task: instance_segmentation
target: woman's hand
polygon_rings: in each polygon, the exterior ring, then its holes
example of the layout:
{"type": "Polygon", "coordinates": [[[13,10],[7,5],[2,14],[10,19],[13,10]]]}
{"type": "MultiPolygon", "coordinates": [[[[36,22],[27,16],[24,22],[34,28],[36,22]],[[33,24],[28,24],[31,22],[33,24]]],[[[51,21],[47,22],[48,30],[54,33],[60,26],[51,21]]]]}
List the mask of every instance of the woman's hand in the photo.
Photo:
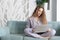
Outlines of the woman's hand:
{"type": "Polygon", "coordinates": [[[32,32],[35,32],[34,28],[33,27],[32,32]]]}
{"type": "Polygon", "coordinates": [[[48,32],[52,31],[51,30],[50,27],[47,31],[48,32]]]}

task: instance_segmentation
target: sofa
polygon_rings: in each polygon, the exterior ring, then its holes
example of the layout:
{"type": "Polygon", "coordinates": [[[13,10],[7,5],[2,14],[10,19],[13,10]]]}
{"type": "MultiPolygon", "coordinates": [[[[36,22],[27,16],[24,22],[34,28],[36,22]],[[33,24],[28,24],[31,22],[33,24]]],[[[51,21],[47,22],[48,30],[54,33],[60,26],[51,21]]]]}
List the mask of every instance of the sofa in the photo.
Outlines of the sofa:
{"type": "Polygon", "coordinates": [[[60,40],[60,22],[52,21],[53,22],[48,22],[48,24],[53,25],[50,27],[56,30],[56,35],[48,39],[46,38],[36,38],[28,36],[27,37],[24,33],[24,28],[26,27],[26,23],[28,22],[24,21],[9,21],[8,20],[7,25],[6,27],[1,27],[2,29],[0,32],[2,32],[3,34],[2,36],[1,33],[0,34],[1,35],[0,38],[2,40],[60,40]],[[2,31],[5,30],[7,31],[2,31]],[[6,34],[5,35],[5,33],[6,33],[6,34]]]}

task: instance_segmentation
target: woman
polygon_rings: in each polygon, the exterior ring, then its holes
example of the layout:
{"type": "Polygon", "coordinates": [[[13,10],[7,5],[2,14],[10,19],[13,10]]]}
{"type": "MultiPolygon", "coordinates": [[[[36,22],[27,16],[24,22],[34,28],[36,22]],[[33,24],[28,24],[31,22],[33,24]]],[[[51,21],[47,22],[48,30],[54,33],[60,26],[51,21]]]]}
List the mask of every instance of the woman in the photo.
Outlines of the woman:
{"type": "Polygon", "coordinates": [[[34,33],[34,28],[38,26],[41,26],[43,24],[47,24],[47,22],[45,12],[43,7],[37,6],[32,15],[30,18],[28,18],[26,27],[24,31],[26,35],[31,36],[38,38],[49,37],[54,36],[56,32],[54,29],[50,29],[50,28],[45,32],[34,33]]]}

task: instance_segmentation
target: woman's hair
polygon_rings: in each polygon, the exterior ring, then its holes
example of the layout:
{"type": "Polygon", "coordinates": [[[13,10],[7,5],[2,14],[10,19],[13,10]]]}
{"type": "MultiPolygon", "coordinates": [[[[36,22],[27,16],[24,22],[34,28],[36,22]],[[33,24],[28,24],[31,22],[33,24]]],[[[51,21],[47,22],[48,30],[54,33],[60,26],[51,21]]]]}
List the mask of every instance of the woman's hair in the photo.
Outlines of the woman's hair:
{"type": "Polygon", "coordinates": [[[42,14],[38,17],[40,17],[43,24],[47,24],[47,22],[45,12],[43,7],[39,6],[37,6],[34,11],[32,15],[33,16],[35,16],[36,10],[40,10],[38,9],[43,8],[42,14]]]}

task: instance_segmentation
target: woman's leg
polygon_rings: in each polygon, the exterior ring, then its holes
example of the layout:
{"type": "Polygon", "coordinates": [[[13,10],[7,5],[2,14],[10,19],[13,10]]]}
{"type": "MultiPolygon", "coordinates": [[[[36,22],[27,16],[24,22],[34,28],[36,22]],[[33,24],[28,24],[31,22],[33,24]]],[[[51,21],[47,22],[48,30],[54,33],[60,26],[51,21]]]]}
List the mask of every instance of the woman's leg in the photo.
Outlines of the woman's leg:
{"type": "Polygon", "coordinates": [[[41,35],[43,37],[51,37],[55,35],[56,33],[56,32],[53,28],[52,30],[41,35]]]}
{"type": "Polygon", "coordinates": [[[32,33],[32,29],[30,28],[26,28],[24,31],[26,35],[31,36],[38,38],[40,38],[40,35],[36,34],[37,33],[32,33]]]}

